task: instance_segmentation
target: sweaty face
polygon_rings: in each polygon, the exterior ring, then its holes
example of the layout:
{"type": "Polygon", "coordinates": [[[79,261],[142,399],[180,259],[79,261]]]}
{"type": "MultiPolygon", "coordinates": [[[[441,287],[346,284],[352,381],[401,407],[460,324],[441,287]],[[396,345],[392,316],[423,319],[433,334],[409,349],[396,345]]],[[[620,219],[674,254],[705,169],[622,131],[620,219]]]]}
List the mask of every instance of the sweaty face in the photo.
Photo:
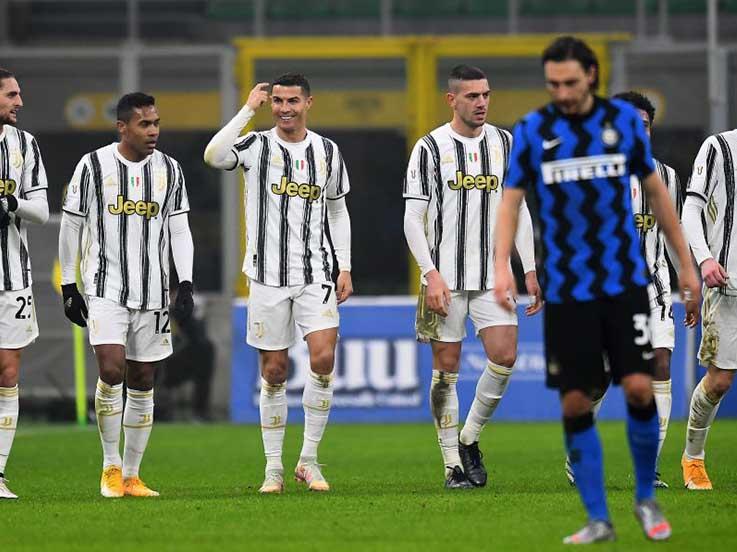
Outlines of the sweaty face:
{"type": "Polygon", "coordinates": [[[118,121],[118,128],[122,141],[140,156],[145,157],[153,153],[160,133],[160,118],[157,110],[155,106],[146,106],[134,109],[134,113],[128,122],[118,121]]]}
{"type": "Polygon", "coordinates": [[[271,105],[273,117],[278,128],[287,133],[292,133],[304,130],[306,126],[306,119],[307,113],[311,106],[312,101],[312,97],[305,96],[301,86],[290,86],[274,85],[271,96],[271,105]]]}
{"type": "Polygon", "coordinates": [[[490,94],[490,88],[487,79],[467,81],[455,81],[447,95],[450,106],[461,120],[470,128],[477,128],[483,125],[486,121],[488,110],[490,94]]]}
{"type": "Polygon", "coordinates": [[[15,78],[7,78],[0,81],[0,125],[8,124],[13,125],[17,124],[17,113],[22,108],[23,104],[20,94],[20,88],[15,78]]]}
{"type": "Polygon", "coordinates": [[[544,64],[544,70],[547,89],[554,104],[564,113],[568,115],[583,114],[586,108],[590,106],[590,100],[592,96],[591,88],[596,76],[596,70],[593,66],[587,72],[577,60],[567,60],[562,62],[548,61],[544,64]]]}
{"type": "Polygon", "coordinates": [[[651,135],[651,123],[647,112],[643,110],[639,109],[637,109],[637,111],[645,127],[646,132],[649,138],[651,135]]]}

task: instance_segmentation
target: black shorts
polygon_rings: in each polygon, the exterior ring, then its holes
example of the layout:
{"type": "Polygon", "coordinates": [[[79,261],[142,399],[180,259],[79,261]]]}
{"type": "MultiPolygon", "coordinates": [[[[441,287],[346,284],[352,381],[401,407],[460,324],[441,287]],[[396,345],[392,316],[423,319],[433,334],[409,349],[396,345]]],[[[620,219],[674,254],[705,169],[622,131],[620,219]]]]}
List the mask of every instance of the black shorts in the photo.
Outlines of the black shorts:
{"type": "Polygon", "coordinates": [[[639,373],[653,375],[653,354],[651,345],[649,320],[650,312],[647,288],[638,286],[616,296],[600,298],[593,301],[545,305],[544,324],[547,370],[546,385],[563,393],[570,390],[581,390],[593,396],[604,392],[612,379],[618,385],[622,378],[630,374],[639,373]]]}

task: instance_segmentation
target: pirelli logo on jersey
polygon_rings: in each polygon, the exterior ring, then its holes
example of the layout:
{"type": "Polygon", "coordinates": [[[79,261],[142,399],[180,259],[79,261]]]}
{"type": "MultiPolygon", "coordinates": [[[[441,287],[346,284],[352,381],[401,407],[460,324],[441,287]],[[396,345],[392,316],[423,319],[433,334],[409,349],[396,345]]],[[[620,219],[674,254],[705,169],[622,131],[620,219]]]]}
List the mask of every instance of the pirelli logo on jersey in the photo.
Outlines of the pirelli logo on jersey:
{"type": "Polygon", "coordinates": [[[17,188],[17,184],[15,180],[11,179],[5,179],[7,180],[0,179],[0,197],[5,196],[13,195],[17,188]]]}
{"type": "Polygon", "coordinates": [[[490,192],[498,190],[499,186],[499,178],[495,175],[484,175],[482,174],[474,176],[465,174],[461,171],[456,171],[455,176],[455,180],[450,180],[447,182],[450,189],[455,191],[463,189],[469,190],[478,189],[490,192]]]}
{"type": "Polygon", "coordinates": [[[575,158],[541,163],[543,180],[546,185],[559,184],[565,182],[583,181],[598,178],[613,178],[620,177],[626,174],[626,155],[619,153],[575,158]]]}
{"type": "Polygon", "coordinates": [[[148,202],[140,200],[139,201],[125,200],[122,195],[118,195],[115,204],[108,204],[108,212],[114,215],[139,215],[149,219],[157,216],[160,211],[160,207],[158,203],[152,201],[148,202]]]}
{"type": "Polygon", "coordinates": [[[652,230],[656,224],[656,220],[653,214],[644,214],[638,213],[634,215],[635,226],[639,230],[645,232],[652,230]]]}
{"type": "Polygon", "coordinates": [[[290,197],[299,197],[311,202],[320,198],[322,190],[319,185],[304,183],[300,184],[288,181],[287,177],[283,176],[279,183],[272,184],[272,191],[278,195],[286,195],[290,197]]]}

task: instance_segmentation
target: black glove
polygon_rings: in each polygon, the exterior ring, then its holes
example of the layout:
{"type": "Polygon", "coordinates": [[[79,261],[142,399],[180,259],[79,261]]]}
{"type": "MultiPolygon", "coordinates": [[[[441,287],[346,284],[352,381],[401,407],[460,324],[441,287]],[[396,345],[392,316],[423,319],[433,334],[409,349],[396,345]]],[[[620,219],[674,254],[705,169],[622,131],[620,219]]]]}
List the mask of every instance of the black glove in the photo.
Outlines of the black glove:
{"type": "Polygon", "coordinates": [[[14,195],[8,195],[0,198],[0,228],[6,228],[11,223],[11,218],[9,213],[15,211],[18,206],[18,202],[14,195]]]}
{"type": "Polygon", "coordinates": [[[76,283],[61,285],[62,290],[64,310],[66,317],[75,324],[81,327],[87,327],[88,310],[84,299],[78,290],[76,283]]]}
{"type": "Polygon", "coordinates": [[[192,282],[186,281],[179,282],[175,303],[172,309],[172,314],[177,322],[186,322],[191,316],[194,308],[193,293],[193,286],[192,282]]]}

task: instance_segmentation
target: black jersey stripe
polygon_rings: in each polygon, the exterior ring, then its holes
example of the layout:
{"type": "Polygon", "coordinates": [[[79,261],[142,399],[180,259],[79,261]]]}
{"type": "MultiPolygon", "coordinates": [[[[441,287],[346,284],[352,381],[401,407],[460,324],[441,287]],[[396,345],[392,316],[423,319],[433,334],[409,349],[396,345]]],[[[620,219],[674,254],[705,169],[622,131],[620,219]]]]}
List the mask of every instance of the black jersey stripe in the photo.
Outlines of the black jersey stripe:
{"type": "MultiPolygon", "coordinates": [[[[312,252],[310,248],[311,230],[311,219],[313,208],[313,202],[305,198],[303,212],[303,220],[301,230],[301,236],[304,246],[302,258],[303,262],[303,279],[305,284],[310,284],[314,282],[312,266],[312,252]]],[[[305,153],[308,171],[308,183],[311,187],[316,183],[317,177],[314,149],[311,142],[305,153]]]]}
{"type": "Polygon", "coordinates": [[[256,262],[257,268],[257,281],[262,282],[265,280],[266,237],[268,217],[268,173],[270,157],[270,148],[268,139],[265,135],[261,135],[262,148],[259,163],[259,171],[258,175],[259,179],[258,218],[258,230],[256,238],[257,244],[256,262]]]}
{"type": "Polygon", "coordinates": [[[239,152],[246,150],[257,140],[259,134],[251,134],[240,141],[235,143],[234,148],[236,150],[239,152]]]}
{"type": "Polygon", "coordinates": [[[87,214],[88,210],[88,202],[89,186],[90,174],[89,169],[86,163],[83,166],[80,181],[79,202],[77,212],[87,214]]]}
{"type": "MultiPolygon", "coordinates": [[[[655,247],[653,264],[650,268],[652,281],[655,288],[655,298],[657,303],[661,308],[661,318],[667,314],[665,311],[666,306],[663,295],[665,291],[665,286],[661,275],[662,270],[658,262],[663,252],[664,247],[662,234],[659,227],[655,242],[655,247]]],[[[655,164],[656,168],[667,189],[674,184],[670,180],[667,168],[661,162],[656,159],[655,164]]],[[[646,197],[646,194],[641,190],[641,195],[646,197]]],[[[646,231],[643,229],[641,234],[645,235],[646,231]]],[[[644,212],[649,214],[649,210],[644,212]]]]}
{"type": "Polygon", "coordinates": [[[23,289],[27,288],[30,284],[29,279],[30,268],[29,263],[29,255],[25,244],[21,237],[22,223],[21,217],[16,217],[15,222],[16,229],[19,237],[19,248],[21,276],[23,289]]]}
{"type": "MultiPolygon", "coordinates": [[[[141,310],[148,310],[149,307],[151,262],[149,256],[150,232],[150,219],[146,216],[142,217],[141,258],[141,310]]],[[[143,169],[143,201],[147,204],[152,201],[153,187],[152,162],[148,162],[143,169]]],[[[178,194],[183,193],[179,189],[178,194]]]]}
{"type": "MultiPolygon", "coordinates": [[[[290,235],[289,220],[289,194],[283,193],[280,198],[279,247],[279,276],[280,286],[285,287],[289,285],[289,239],[290,235]]],[[[283,178],[285,178],[287,183],[292,182],[292,159],[290,154],[286,147],[279,145],[282,154],[284,167],[283,178]]]]}
{"type": "Polygon", "coordinates": [[[104,215],[104,196],[102,172],[99,157],[97,152],[91,152],[89,159],[92,170],[92,177],[95,188],[97,213],[98,221],[97,219],[98,242],[99,246],[96,288],[95,293],[97,297],[104,297],[105,293],[107,273],[106,242],[104,215]]]}
{"type": "MultiPolygon", "coordinates": [[[[119,295],[119,303],[126,306],[129,296],[129,271],[127,254],[128,232],[128,221],[129,217],[121,213],[118,218],[119,248],[119,258],[121,281],[121,285],[119,295]]],[[[119,188],[118,192],[124,202],[128,200],[129,178],[128,166],[116,158],[119,188]]]]}
{"type": "Polygon", "coordinates": [[[31,143],[33,153],[34,165],[32,170],[31,183],[31,188],[37,187],[40,185],[39,178],[40,169],[41,161],[40,151],[39,147],[35,138],[32,138],[31,143]]]}
{"type": "MultiPolygon", "coordinates": [[[[488,288],[488,277],[490,241],[490,228],[491,222],[489,217],[490,205],[490,192],[483,190],[481,191],[480,214],[480,270],[479,289],[483,290],[488,288]]],[[[481,170],[482,175],[489,176],[492,172],[490,158],[489,138],[486,133],[480,144],[481,170]]]]}
{"type": "Polygon", "coordinates": [[[443,205],[444,191],[442,177],[440,169],[440,152],[438,143],[432,135],[428,134],[422,138],[429,149],[432,156],[435,179],[435,196],[436,212],[434,228],[434,243],[431,252],[432,259],[435,266],[439,271],[441,262],[440,252],[444,229],[443,220],[443,205]]]}
{"type": "MultiPolygon", "coordinates": [[[[327,204],[324,196],[321,200],[321,214],[320,212],[321,222],[320,248],[322,259],[323,274],[326,281],[330,281],[332,277],[330,265],[330,259],[325,242],[325,229],[327,225],[327,204]]],[[[332,176],[332,168],[334,152],[333,142],[323,137],[323,145],[325,152],[326,171],[325,188],[327,188],[332,176]]]]}
{"type": "MultiPolygon", "coordinates": [[[[9,226],[5,226],[0,231],[0,246],[2,250],[3,284],[3,289],[7,291],[12,290],[12,283],[8,244],[9,238],[9,226]]],[[[0,157],[2,161],[0,165],[0,178],[7,181],[10,177],[9,150],[6,135],[0,143],[0,157]]]]}
{"type": "MultiPolygon", "coordinates": [[[[168,210],[169,200],[175,186],[176,178],[176,171],[173,163],[167,155],[162,155],[166,169],[166,192],[162,203],[160,212],[162,217],[164,217],[164,222],[161,227],[158,242],[158,249],[160,273],[161,301],[162,308],[169,304],[168,290],[168,273],[164,268],[169,265],[165,261],[169,254],[167,245],[169,241],[168,210]]],[[[177,165],[181,172],[181,166],[177,165]]]]}
{"type": "Polygon", "coordinates": [[[336,190],[336,197],[340,197],[345,194],[344,187],[344,181],[345,165],[343,157],[340,151],[338,149],[337,153],[339,162],[337,179],[338,178],[336,190]]]}
{"type": "Polygon", "coordinates": [[[714,168],[716,159],[717,151],[715,147],[710,143],[707,152],[706,169],[704,193],[703,195],[708,198],[713,190],[711,187],[714,182],[714,168]]]}
{"type": "MultiPolygon", "coordinates": [[[[461,290],[465,288],[465,258],[468,204],[467,190],[462,186],[458,191],[456,246],[456,259],[455,286],[450,289],[461,290]]],[[[457,139],[453,138],[455,148],[457,168],[465,176],[467,169],[465,157],[466,153],[464,144],[457,139]]]]}
{"type": "MultiPolygon", "coordinates": [[[[420,181],[421,189],[421,193],[423,197],[428,197],[430,194],[430,185],[428,169],[428,152],[424,147],[420,147],[419,160],[420,181]]],[[[405,190],[406,193],[409,190],[405,190]]]]}
{"type": "MultiPolygon", "coordinates": [[[[729,259],[729,253],[734,222],[735,196],[735,169],[733,157],[729,145],[723,135],[720,134],[716,136],[721,150],[723,161],[723,172],[726,196],[726,203],[724,213],[724,226],[722,247],[719,257],[719,262],[721,266],[727,268],[729,259]]],[[[723,286],[722,290],[727,289],[723,286]]]]}

